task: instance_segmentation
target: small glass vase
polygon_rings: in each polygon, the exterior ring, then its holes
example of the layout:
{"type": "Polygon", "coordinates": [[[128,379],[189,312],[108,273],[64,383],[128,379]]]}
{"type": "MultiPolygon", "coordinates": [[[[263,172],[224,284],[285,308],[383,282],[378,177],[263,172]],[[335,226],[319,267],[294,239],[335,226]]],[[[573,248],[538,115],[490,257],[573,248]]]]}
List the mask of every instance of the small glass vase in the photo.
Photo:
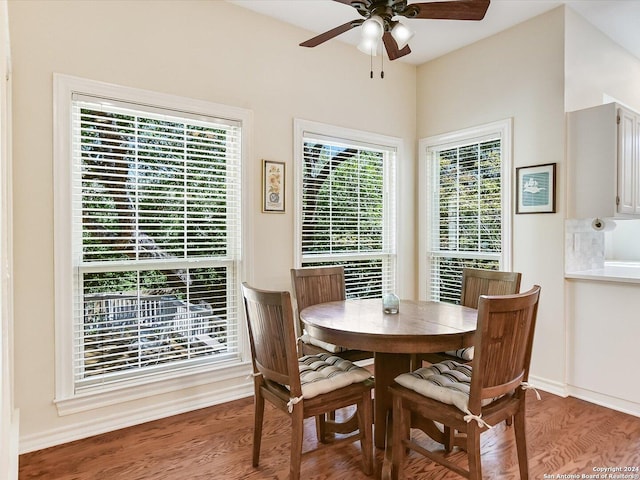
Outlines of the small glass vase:
{"type": "Polygon", "coordinates": [[[388,293],[384,295],[382,300],[384,313],[389,314],[397,314],[399,311],[399,300],[398,296],[393,293],[388,293]]]}

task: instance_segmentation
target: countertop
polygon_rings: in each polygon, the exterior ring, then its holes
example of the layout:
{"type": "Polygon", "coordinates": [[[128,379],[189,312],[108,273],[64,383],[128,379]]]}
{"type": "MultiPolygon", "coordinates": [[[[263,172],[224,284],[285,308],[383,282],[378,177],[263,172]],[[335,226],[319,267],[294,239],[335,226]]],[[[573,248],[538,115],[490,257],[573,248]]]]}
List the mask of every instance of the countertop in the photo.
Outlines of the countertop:
{"type": "Polygon", "coordinates": [[[640,283],[640,263],[630,262],[606,262],[603,268],[571,272],[565,272],[565,278],[574,279],[578,279],[602,281],[633,283],[640,283]]]}

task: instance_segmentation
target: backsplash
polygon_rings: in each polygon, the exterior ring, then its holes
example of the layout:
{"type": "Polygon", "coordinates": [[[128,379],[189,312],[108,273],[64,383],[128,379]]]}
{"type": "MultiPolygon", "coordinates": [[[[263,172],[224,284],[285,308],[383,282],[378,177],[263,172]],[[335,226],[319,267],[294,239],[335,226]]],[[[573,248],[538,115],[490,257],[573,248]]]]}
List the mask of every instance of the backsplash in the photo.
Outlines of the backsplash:
{"type": "Polygon", "coordinates": [[[592,226],[593,219],[588,218],[586,219],[569,219],[565,220],[565,272],[577,272],[604,268],[605,256],[605,231],[595,231],[592,226]]]}

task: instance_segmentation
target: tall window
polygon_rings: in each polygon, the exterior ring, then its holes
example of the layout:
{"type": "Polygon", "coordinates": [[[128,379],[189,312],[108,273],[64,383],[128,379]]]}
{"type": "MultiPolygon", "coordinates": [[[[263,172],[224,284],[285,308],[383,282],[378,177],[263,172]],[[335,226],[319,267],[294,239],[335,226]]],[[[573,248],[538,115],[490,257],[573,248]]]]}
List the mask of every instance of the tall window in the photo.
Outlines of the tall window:
{"type": "Polygon", "coordinates": [[[396,290],[395,165],[399,141],[395,139],[310,122],[296,121],[297,211],[298,226],[296,230],[298,266],[344,265],[347,297],[380,297],[383,292],[396,290]]]}
{"type": "Polygon", "coordinates": [[[510,268],[510,146],[510,122],[502,122],[482,127],[427,139],[420,142],[421,158],[421,190],[425,192],[421,199],[421,250],[426,253],[421,258],[421,277],[423,296],[429,299],[455,303],[459,301],[462,271],[465,267],[500,270],[510,268]]]}
{"type": "Polygon", "coordinates": [[[69,290],[57,285],[60,300],[71,307],[69,322],[59,319],[70,331],[71,350],[67,351],[72,390],[60,394],[68,396],[179,374],[212,365],[240,361],[238,334],[239,303],[237,293],[240,252],[240,215],[242,120],[225,119],[189,110],[188,104],[183,111],[164,105],[159,94],[155,104],[118,99],[90,83],[83,92],[67,87],[68,96],[58,100],[68,103],[70,124],[61,126],[68,142],[68,158],[57,158],[57,167],[69,173],[71,196],[56,206],[56,229],[68,228],[70,243],[56,246],[63,263],[68,258],[72,280],[69,290]]]}

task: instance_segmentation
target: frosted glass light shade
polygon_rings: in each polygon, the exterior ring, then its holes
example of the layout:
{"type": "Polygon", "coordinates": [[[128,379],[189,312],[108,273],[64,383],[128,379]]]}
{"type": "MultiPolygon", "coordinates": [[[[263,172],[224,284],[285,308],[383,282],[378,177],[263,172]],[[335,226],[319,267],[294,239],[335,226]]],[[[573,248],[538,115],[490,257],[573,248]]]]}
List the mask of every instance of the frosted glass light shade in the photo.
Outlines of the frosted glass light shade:
{"type": "Polygon", "coordinates": [[[357,48],[362,52],[368,55],[376,56],[377,54],[379,40],[375,38],[363,38],[359,44],[357,48]]]}
{"type": "Polygon", "coordinates": [[[362,24],[362,35],[363,39],[381,39],[384,32],[384,24],[382,18],[376,15],[373,15],[362,24]]]}
{"type": "Polygon", "coordinates": [[[414,35],[414,33],[409,28],[402,24],[403,23],[398,22],[391,30],[391,34],[394,39],[398,45],[398,49],[403,49],[414,35]]]}

